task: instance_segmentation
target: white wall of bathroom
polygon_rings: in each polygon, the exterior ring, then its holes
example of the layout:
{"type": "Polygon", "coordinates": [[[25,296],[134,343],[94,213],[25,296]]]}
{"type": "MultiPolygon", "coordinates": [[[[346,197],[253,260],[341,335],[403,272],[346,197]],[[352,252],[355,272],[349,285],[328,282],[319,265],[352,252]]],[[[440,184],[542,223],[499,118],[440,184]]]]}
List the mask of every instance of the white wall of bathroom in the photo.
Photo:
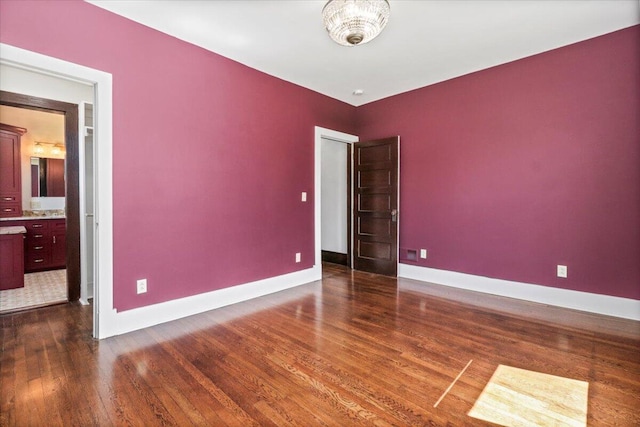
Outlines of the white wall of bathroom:
{"type": "Polygon", "coordinates": [[[347,144],[323,138],[321,146],[321,250],[347,254],[347,231],[347,144]]]}

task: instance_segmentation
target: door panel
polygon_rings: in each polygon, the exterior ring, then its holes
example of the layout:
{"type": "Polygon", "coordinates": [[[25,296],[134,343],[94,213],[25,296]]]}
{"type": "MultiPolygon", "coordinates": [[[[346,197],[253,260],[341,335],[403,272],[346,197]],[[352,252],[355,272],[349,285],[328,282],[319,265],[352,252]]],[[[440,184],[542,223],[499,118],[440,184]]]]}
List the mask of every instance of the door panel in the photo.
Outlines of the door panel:
{"type": "Polygon", "coordinates": [[[399,136],[373,141],[354,143],[354,196],[355,200],[354,219],[355,228],[354,233],[354,269],[393,276],[397,275],[397,229],[399,136]]]}
{"type": "Polygon", "coordinates": [[[360,257],[365,258],[371,260],[391,260],[391,245],[387,243],[379,242],[369,242],[360,240],[359,253],[360,257]]]}
{"type": "Polygon", "coordinates": [[[391,237],[391,225],[388,220],[380,218],[373,218],[361,217],[358,230],[360,235],[379,235],[391,237]]]}
{"type": "Polygon", "coordinates": [[[361,212],[373,212],[386,210],[390,210],[392,202],[391,203],[390,195],[386,194],[360,194],[358,198],[358,205],[361,212]]]}
{"type": "MultiPolygon", "coordinates": [[[[376,145],[364,148],[361,152],[360,164],[365,165],[370,165],[377,164],[381,162],[386,162],[391,160],[391,147],[387,145],[376,145]]],[[[361,143],[356,143],[356,147],[359,144],[366,144],[366,142],[361,143]]],[[[369,141],[372,142],[377,142],[375,141],[369,141]]]]}
{"type": "Polygon", "coordinates": [[[391,185],[391,173],[383,173],[380,171],[364,171],[360,174],[361,186],[364,188],[375,186],[385,186],[391,185]]]}

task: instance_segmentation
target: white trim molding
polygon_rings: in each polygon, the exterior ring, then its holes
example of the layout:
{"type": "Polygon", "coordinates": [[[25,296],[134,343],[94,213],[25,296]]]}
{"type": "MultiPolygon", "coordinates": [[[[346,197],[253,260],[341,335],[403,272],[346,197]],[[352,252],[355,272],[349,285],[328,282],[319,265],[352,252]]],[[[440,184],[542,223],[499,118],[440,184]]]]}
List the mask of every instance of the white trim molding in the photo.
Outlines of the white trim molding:
{"type": "Polygon", "coordinates": [[[398,277],[400,277],[462,289],[523,300],[599,314],[640,321],[640,301],[626,298],[597,294],[505,280],[450,271],[403,264],[399,264],[398,277]]]}
{"type": "Polygon", "coordinates": [[[302,285],[311,283],[315,281],[316,271],[312,268],[283,275],[225,288],[205,293],[120,312],[112,311],[109,322],[100,328],[106,336],[118,335],[167,322],[256,298],[302,285]]]}

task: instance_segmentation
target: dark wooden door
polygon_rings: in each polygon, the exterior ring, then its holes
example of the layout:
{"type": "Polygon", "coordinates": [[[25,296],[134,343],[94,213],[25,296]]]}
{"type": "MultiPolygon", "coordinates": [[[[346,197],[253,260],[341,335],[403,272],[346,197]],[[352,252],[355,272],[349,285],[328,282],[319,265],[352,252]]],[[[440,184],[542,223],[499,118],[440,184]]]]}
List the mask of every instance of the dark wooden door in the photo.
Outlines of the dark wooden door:
{"type": "Polygon", "coordinates": [[[399,137],[392,137],[383,139],[358,143],[354,144],[354,219],[353,223],[354,233],[354,269],[386,275],[396,276],[397,272],[398,179],[399,137]]]}
{"type": "Polygon", "coordinates": [[[65,169],[64,159],[54,159],[48,158],[46,162],[47,164],[47,173],[46,177],[47,187],[47,197],[65,197],[64,167],[65,169]]]}

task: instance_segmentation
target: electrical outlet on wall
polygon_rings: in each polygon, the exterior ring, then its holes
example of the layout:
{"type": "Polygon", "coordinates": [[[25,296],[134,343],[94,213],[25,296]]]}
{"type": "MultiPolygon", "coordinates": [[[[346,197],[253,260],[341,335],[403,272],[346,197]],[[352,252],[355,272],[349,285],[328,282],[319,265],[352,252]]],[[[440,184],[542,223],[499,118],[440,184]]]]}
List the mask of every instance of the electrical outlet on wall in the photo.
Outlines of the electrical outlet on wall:
{"type": "Polygon", "coordinates": [[[146,293],[147,291],[147,279],[139,279],[141,280],[137,280],[137,294],[146,293]]]}
{"type": "Polygon", "coordinates": [[[557,265],[557,277],[562,278],[567,278],[568,271],[567,266],[563,265],[557,265]]]}
{"type": "Polygon", "coordinates": [[[295,262],[297,263],[301,262],[301,253],[296,253],[295,256],[295,262]]]}
{"type": "Polygon", "coordinates": [[[420,249],[420,258],[425,259],[427,258],[427,250],[425,249],[420,249]]]}

